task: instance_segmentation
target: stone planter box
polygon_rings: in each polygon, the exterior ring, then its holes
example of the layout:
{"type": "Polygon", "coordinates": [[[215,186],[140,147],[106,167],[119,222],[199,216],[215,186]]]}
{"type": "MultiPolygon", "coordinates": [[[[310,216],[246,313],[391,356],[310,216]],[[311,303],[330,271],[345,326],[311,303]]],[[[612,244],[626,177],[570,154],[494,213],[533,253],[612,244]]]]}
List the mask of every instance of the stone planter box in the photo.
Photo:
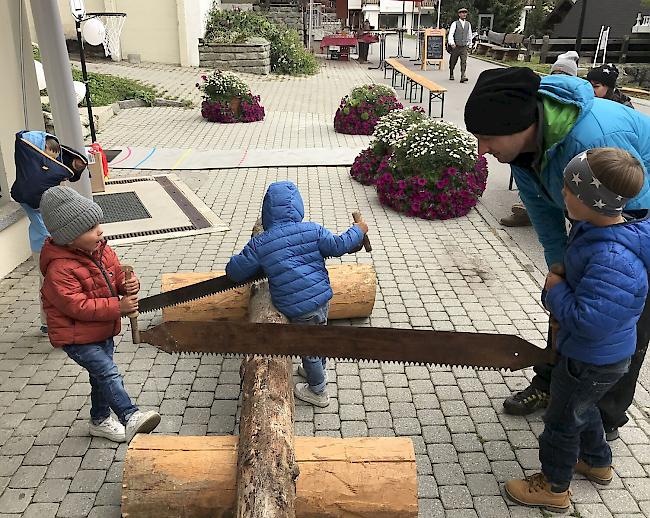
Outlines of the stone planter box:
{"type": "Polygon", "coordinates": [[[260,38],[256,38],[244,43],[236,44],[207,43],[200,40],[199,47],[200,66],[207,68],[215,68],[224,70],[261,75],[265,75],[269,74],[271,70],[270,59],[270,44],[267,40],[260,38]]]}

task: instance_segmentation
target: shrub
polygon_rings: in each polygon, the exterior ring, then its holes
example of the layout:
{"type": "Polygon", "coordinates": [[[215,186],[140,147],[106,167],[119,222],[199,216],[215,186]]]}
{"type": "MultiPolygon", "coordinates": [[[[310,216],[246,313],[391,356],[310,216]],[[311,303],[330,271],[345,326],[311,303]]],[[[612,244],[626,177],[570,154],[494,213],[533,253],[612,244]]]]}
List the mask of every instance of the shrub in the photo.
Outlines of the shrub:
{"type": "Polygon", "coordinates": [[[214,6],[208,14],[204,39],[209,42],[224,43],[242,43],[253,37],[260,37],[269,41],[271,46],[271,68],[274,73],[295,75],[306,74],[315,74],[318,70],[318,64],[315,57],[305,49],[297,32],[284,25],[278,25],[272,22],[262,14],[249,11],[220,11],[214,6]]]}
{"type": "Polygon", "coordinates": [[[335,131],[348,134],[368,135],[372,134],[379,119],[394,110],[402,109],[403,105],[397,99],[393,90],[383,85],[370,84],[354,88],[351,93],[342,99],[335,115],[334,122],[335,131]]]}
{"type": "Polygon", "coordinates": [[[212,122],[232,123],[237,122],[251,122],[263,120],[265,115],[264,109],[260,104],[260,96],[254,96],[245,82],[233,73],[216,70],[208,76],[202,75],[202,83],[196,83],[197,88],[202,92],[203,100],[201,107],[201,113],[203,117],[212,122]],[[240,101],[238,109],[233,109],[235,103],[235,99],[240,101]]]}

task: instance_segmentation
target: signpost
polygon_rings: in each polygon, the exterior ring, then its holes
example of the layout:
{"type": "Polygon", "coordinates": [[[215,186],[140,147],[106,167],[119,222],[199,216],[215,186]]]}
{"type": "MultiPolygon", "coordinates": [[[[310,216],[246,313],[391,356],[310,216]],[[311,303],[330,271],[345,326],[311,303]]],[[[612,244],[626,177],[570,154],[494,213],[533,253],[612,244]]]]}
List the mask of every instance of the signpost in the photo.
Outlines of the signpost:
{"type": "Polygon", "coordinates": [[[421,53],[422,59],[421,70],[427,70],[427,65],[430,64],[437,65],[440,71],[443,69],[444,61],[444,55],[446,39],[446,31],[443,29],[427,29],[424,31],[423,46],[421,53]]]}

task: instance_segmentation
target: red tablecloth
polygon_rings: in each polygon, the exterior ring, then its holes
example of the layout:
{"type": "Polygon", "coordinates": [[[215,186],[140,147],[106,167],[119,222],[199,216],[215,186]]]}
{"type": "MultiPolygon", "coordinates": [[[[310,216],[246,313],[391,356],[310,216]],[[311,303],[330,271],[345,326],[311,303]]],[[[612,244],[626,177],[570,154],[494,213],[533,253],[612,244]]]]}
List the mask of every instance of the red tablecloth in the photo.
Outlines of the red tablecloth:
{"type": "Polygon", "coordinates": [[[358,36],[358,41],[371,44],[372,43],[376,43],[379,41],[379,37],[377,35],[373,34],[365,34],[359,37],[358,36]]]}
{"type": "Polygon", "coordinates": [[[346,46],[350,47],[352,46],[356,46],[357,42],[357,38],[353,36],[333,35],[325,36],[321,42],[320,47],[322,48],[330,46],[346,46]]]}

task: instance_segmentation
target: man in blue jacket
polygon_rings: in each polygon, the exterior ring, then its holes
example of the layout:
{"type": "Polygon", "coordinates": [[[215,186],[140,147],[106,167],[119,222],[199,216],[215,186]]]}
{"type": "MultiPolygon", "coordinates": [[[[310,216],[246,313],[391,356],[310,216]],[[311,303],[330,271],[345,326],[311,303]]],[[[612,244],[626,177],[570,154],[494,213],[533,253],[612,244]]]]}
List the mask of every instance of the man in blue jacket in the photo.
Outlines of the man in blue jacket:
{"type": "MultiPolygon", "coordinates": [[[[232,257],[225,268],[227,276],[238,283],[252,277],[261,267],[268,279],[272,304],[294,324],[311,325],[326,325],[329,303],[333,295],[325,262],[326,257],[337,257],[360,250],[364,237],[368,230],[366,223],[357,223],[341,235],[335,235],[317,223],[303,221],[304,215],[303,201],[297,186],[288,180],[270,184],[263,201],[262,212],[263,233],[253,237],[239,254],[232,257]]],[[[295,397],[320,407],[329,406],[325,358],[311,356],[302,358],[302,369],[298,368],[298,374],[306,378],[308,383],[297,383],[294,390],[295,397]]]]}
{"type": "MultiPolygon", "coordinates": [[[[547,266],[562,262],[567,240],[565,208],[562,193],[564,169],[573,157],[588,149],[600,147],[617,147],[627,150],[644,166],[644,184],[639,194],[626,204],[626,209],[650,209],[650,188],[648,177],[650,166],[650,118],[620,104],[594,97],[592,86],[580,78],[553,74],[542,79],[529,68],[488,69],[481,74],[465,106],[465,121],[468,130],[479,139],[479,154],[491,153],[499,162],[509,163],[522,200],[544,250],[547,266]]],[[[650,305],[646,305],[637,326],[637,345],[628,373],[598,402],[609,441],[618,437],[618,428],[627,422],[626,410],[632,402],[636,383],[650,338],[650,305]]],[[[552,365],[539,365],[534,368],[536,374],[529,387],[503,401],[507,413],[525,415],[547,406],[552,365]]]]}

